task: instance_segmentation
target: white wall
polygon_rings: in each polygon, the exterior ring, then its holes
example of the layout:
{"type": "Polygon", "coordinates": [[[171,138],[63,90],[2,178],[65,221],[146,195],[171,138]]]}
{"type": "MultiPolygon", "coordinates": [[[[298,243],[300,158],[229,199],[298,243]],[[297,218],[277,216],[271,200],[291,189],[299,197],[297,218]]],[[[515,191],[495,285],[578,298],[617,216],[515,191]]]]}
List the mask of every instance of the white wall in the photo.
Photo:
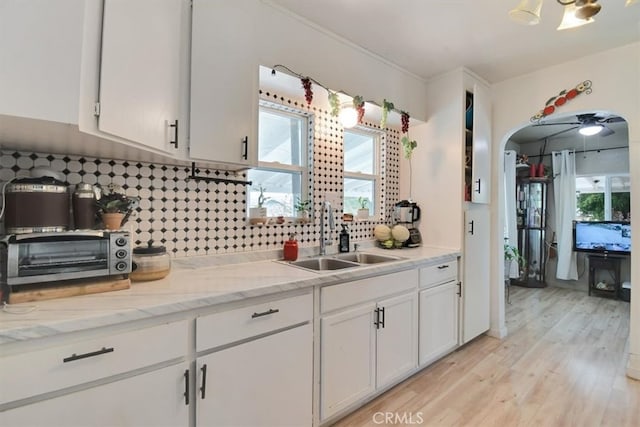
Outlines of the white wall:
{"type": "MultiPolygon", "coordinates": [[[[634,43],[551,67],[493,85],[493,142],[494,146],[492,166],[493,172],[493,212],[492,221],[494,256],[492,263],[492,283],[499,283],[502,269],[502,238],[503,208],[499,195],[504,191],[502,180],[503,161],[502,154],[504,145],[511,134],[530,123],[529,119],[542,108],[547,99],[558,94],[561,90],[573,88],[583,80],[592,80],[593,92],[589,94],[581,94],[558,109],[559,114],[573,114],[599,110],[611,111],[626,119],[629,126],[629,149],[632,202],[632,211],[640,213],[640,125],[640,43],[634,43]]],[[[640,380],[640,291],[640,252],[636,250],[631,257],[631,282],[636,285],[636,292],[632,292],[631,309],[630,354],[627,374],[640,380]]],[[[632,246],[640,249],[640,233],[633,233],[632,246]]],[[[637,229],[640,225],[632,225],[637,229]]]]}
{"type": "MultiPolygon", "coordinates": [[[[416,76],[409,73],[318,27],[280,8],[258,0],[250,0],[255,4],[250,7],[251,16],[244,22],[238,22],[237,25],[257,25],[261,36],[257,42],[261,65],[268,66],[283,64],[302,75],[307,75],[317,80],[327,87],[347,92],[351,96],[360,95],[379,104],[385,99],[394,103],[397,108],[409,112],[411,116],[422,120],[426,119],[425,82],[416,76]]],[[[319,96],[323,91],[318,91],[319,96]]]]}

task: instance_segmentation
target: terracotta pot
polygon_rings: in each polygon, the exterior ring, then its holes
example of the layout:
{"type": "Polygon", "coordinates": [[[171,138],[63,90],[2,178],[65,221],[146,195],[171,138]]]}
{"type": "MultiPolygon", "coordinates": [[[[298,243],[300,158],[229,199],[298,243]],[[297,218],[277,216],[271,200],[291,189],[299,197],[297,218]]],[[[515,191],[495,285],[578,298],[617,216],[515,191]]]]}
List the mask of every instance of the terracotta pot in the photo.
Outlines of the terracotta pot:
{"type": "Polygon", "coordinates": [[[121,226],[124,215],[123,213],[102,213],[102,220],[107,230],[119,230],[121,226]]]}

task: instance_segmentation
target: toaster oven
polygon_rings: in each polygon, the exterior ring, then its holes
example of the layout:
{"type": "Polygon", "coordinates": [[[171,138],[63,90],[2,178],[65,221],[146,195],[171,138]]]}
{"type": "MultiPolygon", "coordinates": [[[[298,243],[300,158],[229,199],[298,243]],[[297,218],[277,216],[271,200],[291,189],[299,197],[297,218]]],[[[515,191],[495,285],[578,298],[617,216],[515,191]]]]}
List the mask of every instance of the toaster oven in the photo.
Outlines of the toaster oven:
{"type": "Polygon", "coordinates": [[[113,232],[97,230],[93,231],[79,231],[19,234],[5,236],[0,242],[0,255],[2,262],[0,277],[4,285],[15,286],[56,281],[120,275],[128,275],[131,271],[131,245],[129,233],[118,231],[113,232]]]}

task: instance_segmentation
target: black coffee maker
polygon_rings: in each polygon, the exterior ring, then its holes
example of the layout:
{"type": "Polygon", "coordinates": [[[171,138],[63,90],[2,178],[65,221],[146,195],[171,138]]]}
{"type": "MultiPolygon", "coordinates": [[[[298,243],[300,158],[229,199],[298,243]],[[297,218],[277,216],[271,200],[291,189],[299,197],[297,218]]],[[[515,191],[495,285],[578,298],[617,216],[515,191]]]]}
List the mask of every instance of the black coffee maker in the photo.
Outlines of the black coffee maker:
{"type": "Polygon", "coordinates": [[[406,225],[410,234],[409,240],[405,241],[404,246],[409,247],[416,247],[421,245],[421,236],[419,230],[413,224],[420,219],[421,211],[417,204],[409,200],[403,200],[395,204],[394,213],[394,220],[397,224],[406,225]]]}

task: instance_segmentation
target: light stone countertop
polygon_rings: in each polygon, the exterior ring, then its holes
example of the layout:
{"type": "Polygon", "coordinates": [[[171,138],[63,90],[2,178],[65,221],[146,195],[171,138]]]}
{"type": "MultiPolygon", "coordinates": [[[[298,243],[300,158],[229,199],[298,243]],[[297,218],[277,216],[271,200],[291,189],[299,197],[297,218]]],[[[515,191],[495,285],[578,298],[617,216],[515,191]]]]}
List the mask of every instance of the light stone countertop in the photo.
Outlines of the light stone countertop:
{"type": "Polygon", "coordinates": [[[367,265],[341,270],[317,272],[290,266],[258,254],[238,254],[234,257],[204,256],[173,259],[171,273],[165,278],[157,281],[132,283],[131,289],[64,298],[12,305],[10,309],[21,310],[36,305],[36,310],[23,314],[14,314],[0,310],[0,346],[40,338],[172,314],[250,298],[294,290],[334,284],[452,260],[461,254],[457,250],[424,246],[390,251],[372,247],[362,248],[362,252],[376,253],[404,258],[394,262],[367,265]],[[248,262],[228,264],[220,263],[241,260],[248,262]]]}

